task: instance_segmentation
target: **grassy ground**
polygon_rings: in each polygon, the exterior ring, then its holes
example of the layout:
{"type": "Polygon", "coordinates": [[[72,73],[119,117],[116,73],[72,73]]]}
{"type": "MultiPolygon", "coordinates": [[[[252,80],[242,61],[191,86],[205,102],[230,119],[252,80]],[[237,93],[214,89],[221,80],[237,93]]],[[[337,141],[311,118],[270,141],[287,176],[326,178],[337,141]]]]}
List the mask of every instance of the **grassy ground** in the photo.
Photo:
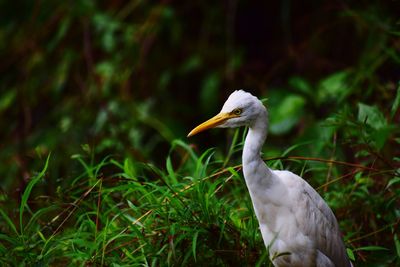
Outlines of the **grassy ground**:
{"type": "MultiPolygon", "coordinates": [[[[82,172],[69,180],[69,187],[58,187],[55,195],[51,196],[35,193],[35,188],[46,181],[52,174],[47,170],[54,156],[49,154],[42,169],[30,180],[21,197],[19,206],[11,212],[1,209],[2,229],[0,251],[0,260],[3,266],[207,266],[271,266],[259,232],[257,223],[241,172],[241,166],[225,167],[240,156],[241,140],[237,130],[227,157],[216,160],[215,149],[209,149],[200,154],[185,142],[177,140],[171,144],[171,150],[162,169],[153,165],[107,157],[97,163],[90,159],[90,148],[87,154],[73,155],[71,159],[80,163],[82,172]]],[[[398,189],[399,178],[393,169],[379,169],[373,165],[368,166],[325,159],[286,156],[290,152],[297,149],[294,145],[278,158],[265,160],[276,169],[286,164],[306,177],[316,177],[321,174],[335,173],[334,179],[319,184],[317,188],[335,211],[344,234],[349,256],[356,262],[356,266],[394,266],[399,260],[399,243],[397,231],[398,189]],[[370,225],[360,224],[356,216],[371,217],[366,220],[370,225]],[[374,224],[384,220],[387,224],[374,224]],[[379,182],[374,182],[374,177],[379,177],[379,182]]]]}

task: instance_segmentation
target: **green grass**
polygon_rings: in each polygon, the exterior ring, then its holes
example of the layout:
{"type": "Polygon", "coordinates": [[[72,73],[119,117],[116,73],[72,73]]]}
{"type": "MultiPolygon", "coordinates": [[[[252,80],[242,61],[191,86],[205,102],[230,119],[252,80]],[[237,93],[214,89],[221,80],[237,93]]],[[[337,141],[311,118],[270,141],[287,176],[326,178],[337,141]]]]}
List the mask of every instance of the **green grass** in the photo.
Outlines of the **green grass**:
{"type": "MultiPolygon", "coordinates": [[[[0,261],[2,266],[197,266],[272,266],[269,261],[241,172],[241,166],[230,167],[229,158],[216,159],[215,149],[209,149],[199,155],[187,144],[178,140],[172,143],[170,152],[166,159],[165,168],[160,169],[153,165],[126,160],[120,161],[107,157],[96,163],[92,156],[74,155],[72,160],[79,161],[83,172],[71,181],[71,185],[58,191],[56,195],[46,200],[46,195],[34,194],[36,186],[50,175],[48,171],[52,156],[48,156],[41,171],[31,179],[22,195],[19,210],[8,212],[1,208],[0,261]],[[19,217],[19,225],[15,219],[19,217]]],[[[358,263],[362,263],[366,253],[372,253],[386,259],[378,266],[388,266],[399,260],[399,245],[396,222],[362,235],[365,231],[351,224],[357,219],[350,216],[349,210],[357,208],[354,204],[370,199],[371,177],[376,175],[387,176],[389,171],[330,160],[291,157],[286,154],[309,143],[292,146],[278,158],[266,159],[271,166],[286,165],[297,170],[307,178],[309,173],[313,173],[314,178],[329,171],[338,173],[343,166],[350,167],[352,176],[338,174],[339,178],[320,185],[319,191],[336,212],[346,237],[349,256],[358,263]],[[362,246],[362,241],[390,228],[393,233],[393,247],[389,248],[374,244],[362,246]]],[[[383,208],[390,209],[398,202],[398,196],[378,192],[379,200],[364,203],[365,213],[378,208],[383,216],[394,216],[383,208]]],[[[240,151],[241,143],[236,132],[228,155],[233,162],[240,151]]],[[[387,182],[386,191],[395,190],[393,186],[399,182],[398,176],[387,182]]]]}
{"type": "Polygon", "coordinates": [[[84,173],[74,180],[71,187],[61,192],[58,198],[50,200],[47,205],[34,210],[29,208],[36,200],[30,195],[33,188],[44,176],[51,161],[50,154],[42,171],[30,181],[23,195],[20,208],[20,226],[14,224],[13,220],[1,209],[1,215],[6,223],[1,226],[9,232],[0,236],[2,243],[0,252],[2,265],[65,265],[76,266],[88,265],[111,266],[125,265],[134,266],[192,266],[196,264],[200,266],[234,265],[239,263],[255,265],[260,259],[265,259],[265,253],[262,242],[241,175],[233,168],[220,169],[222,162],[213,161],[213,150],[208,150],[198,157],[189,146],[177,140],[170,154],[179,153],[184,161],[178,166],[173,166],[169,156],[166,161],[166,170],[161,170],[150,164],[142,164],[132,167],[128,161],[122,164],[110,158],[106,158],[98,164],[92,165],[84,161],[83,157],[74,156],[83,165],[84,173]],[[116,172],[109,176],[104,176],[100,173],[108,168],[116,172]],[[132,168],[140,169],[140,175],[132,176],[132,168]]]}

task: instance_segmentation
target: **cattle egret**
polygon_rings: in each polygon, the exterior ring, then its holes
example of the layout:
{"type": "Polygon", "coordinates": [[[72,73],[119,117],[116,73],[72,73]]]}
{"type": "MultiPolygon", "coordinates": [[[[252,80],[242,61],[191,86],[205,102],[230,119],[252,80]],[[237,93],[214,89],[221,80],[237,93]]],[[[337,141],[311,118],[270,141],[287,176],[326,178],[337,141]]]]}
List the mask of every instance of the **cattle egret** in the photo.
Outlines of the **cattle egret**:
{"type": "Polygon", "coordinates": [[[352,266],[347,256],[344,244],[337,220],[329,207],[319,194],[304,180],[294,173],[287,171],[272,170],[265,164],[260,155],[261,150],[267,136],[268,114],[266,109],[260,100],[249,93],[242,90],[237,90],[230,95],[219,114],[196,127],[188,134],[188,138],[206,129],[217,127],[228,128],[244,126],[250,127],[243,148],[242,160],[244,176],[265,245],[269,251],[270,258],[274,265],[278,267],[288,266],[293,267],[348,267],[352,266]]]}

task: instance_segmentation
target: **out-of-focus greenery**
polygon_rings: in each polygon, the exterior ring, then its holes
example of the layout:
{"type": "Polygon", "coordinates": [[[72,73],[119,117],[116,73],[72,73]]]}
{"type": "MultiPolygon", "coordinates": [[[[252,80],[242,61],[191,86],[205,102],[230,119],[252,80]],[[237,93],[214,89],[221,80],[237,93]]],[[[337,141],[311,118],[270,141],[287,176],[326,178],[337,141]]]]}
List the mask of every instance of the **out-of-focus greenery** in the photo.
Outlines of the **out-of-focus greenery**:
{"type": "Polygon", "coordinates": [[[214,130],[189,140],[185,136],[192,127],[216,113],[232,90],[243,88],[264,99],[270,114],[269,135],[263,156],[271,167],[291,170],[301,175],[315,187],[333,209],[341,225],[349,255],[357,266],[394,266],[400,262],[399,220],[400,216],[400,79],[400,22],[398,1],[239,1],[119,1],[78,0],[73,2],[43,1],[1,1],[0,6],[0,209],[0,264],[12,266],[80,265],[225,266],[270,266],[239,166],[243,131],[214,130]]]}

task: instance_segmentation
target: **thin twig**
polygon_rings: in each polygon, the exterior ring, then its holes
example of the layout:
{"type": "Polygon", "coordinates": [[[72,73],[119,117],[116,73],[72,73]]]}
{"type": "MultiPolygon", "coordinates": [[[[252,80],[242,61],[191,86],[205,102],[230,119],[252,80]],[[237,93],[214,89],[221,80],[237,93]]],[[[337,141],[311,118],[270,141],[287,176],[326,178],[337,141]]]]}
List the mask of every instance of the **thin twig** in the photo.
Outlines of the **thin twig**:
{"type": "Polygon", "coordinates": [[[356,238],[352,239],[347,242],[352,243],[354,243],[352,242],[358,241],[362,239],[364,239],[372,235],[376,234],[385,230],[390,227],[398,224],[400,220],[397,220],[397,222],[390,224],[386,225],[383,227],[377,230],[372,232],[356,238]]]}
{"type": "Polygon", "coordinates": [[[78,199],[71,204],[73,207],[69,214],[64,219],[61,223],[52,234],[53,237],[61,228],[65,223],[72,215],[77,208],[79,203],[88,196],[90,192],[94,189],[101,180],[97,180],[97,182],[89,189],[78,199]]]}
{"type": "Polygon", "coordinates": [[[353,167],[360,169],[375,171],[379,171],[380,170],[370,167],[364,166],[359,164],[346,162],[334,160],[318,158],[313,157],[293,156],[284,156],[286,157],[281,157],[269,158],[265,159],[266,161],[277,160],[292,160],[290,159],[297,160],[317,161],[319,162],[330,163],[341,165],[353,167]]]}
{"type": "MultiPolygon", "coordinates": [[[[328,165],[329,165],[327,174],[326,179],[324,190],[326,193],[328,189],[328,186],[330,183],[332,172],[333,167],[333,163],[329,163],[328,165]]],[[[333,150],[331,152],[331,160],[333,160],[334,156],[336,153],[336,149],[337,135],[336,130],[333,135],[333,150]]]]}
{"type": "Polygon", "coordinates": [[[103,182],[102,178],[98,180],[102,181],[100,182],[100,186],[98,196],[97,204],[96,221],[96,231],[95,240],[97,237],[97,232],[99,229],[99,217],[101,201],[102,187],[102,182],[103,182]]]}

